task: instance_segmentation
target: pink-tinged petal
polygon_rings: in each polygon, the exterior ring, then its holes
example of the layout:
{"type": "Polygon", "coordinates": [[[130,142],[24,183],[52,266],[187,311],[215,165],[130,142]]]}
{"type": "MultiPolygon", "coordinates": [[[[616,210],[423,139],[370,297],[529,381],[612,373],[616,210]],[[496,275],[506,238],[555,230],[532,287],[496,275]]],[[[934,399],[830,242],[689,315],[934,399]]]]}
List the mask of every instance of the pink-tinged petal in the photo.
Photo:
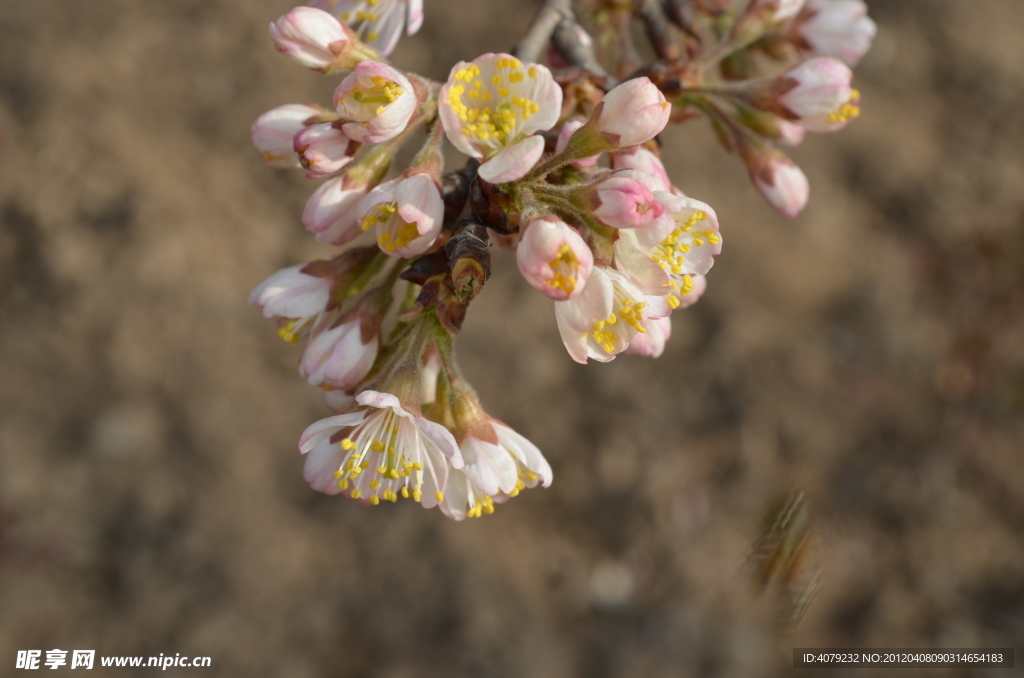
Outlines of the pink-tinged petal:
{"type": "Polygon", "coordinates": [[[378,20],[373,27],[377,35],[377,41],[372,41],[367,38],[367,43],[379,49],[383,55],[391,55],[401,37],[406,18],[403,12],[396,6],[378,20]]]}
{"type": "Polygon", "coordinates": [[[445,499],[440,505],[441,510],[445,516],[457,521],[466,519],[469,506],[470,480],[460,471],[452,469],[449,472],[449,479],[445,491],[445,499]]]}
{"type": "Polygon", "coordinates": [[[649,321],[646,327],[647,333],[637,333],[624,353],[646,357],[659,358],[664,351],[665,345],[671,334],[671,323],[668,317],[649,321]]]}
{"type": "Polygon", "coordinates": [[[613,228],[626,229],[640,228],[649,224],[660,217],[665,213],[665,205],[655,198],[654,192],[662,186],[661,181],[654,176],[634,170],[621,170],[594,184],[592,191],[592,202],[596,205],[590,212],[603,223],[613,228]]]}
{"type": "Polygon", "coordinates": [[[319,71],[327,71],[335,61],[339,51],[337,43],[345,44],[351,41],[351,32],[331,15],[313,7],[296,7],[269,26],[270,35],[274,41],[276,49],[300,65],[319,71]]]}
{"type": "Polygon", "coordinates": [[[398,210],[404,220],[417,223],[419,234],[424,235],[435,230],[435,224],[443,219],[444,206],[442,197],[437,185],[428,174],[414,174],[400,182],[395,188],[395,199],[398,204],[398,210]]]}
{"type": "Polygon", "coordinates": [[[302,222],[306,229],[313,233],[316,241],[340,246],[349,242],[359,236],[362,232],[357,219],[357,208],[369,189],[366,185],[352,185],[347,176],[339,176],[326,181],[311,195],[306,204],[302,217],[302,222]]]}
{"type": "Polygon", "coordinates": [[[359,144],[346,136],[342,131],[334,127],[332,123],[320,123],[304,128],[294,136],[294,149],[298,156],[303,167],[308,170],[307,177],[312,178],[326,177],[339,171],[351,163],[359,149],[359,144]]]}
{"type": "Polygon", "coordinates": [[[647,295],[646,300],[647,306],[644,310],[646,320],[657,320],[669,317],[674,309],[668,300],[674,293],[659,296],[653,295],[647,295]]]}
{"type": "Polygon", "coordinates": [[[320,109],[312,106],[297,104],[290,104],[275,108],[263,114],[251,126],[251,136],[254,145],[260,153],[261,159],[268,166],[287,169],[300,167],[298,156],[294,150],[294,136],[305,128],[305,122],[321,114],[320,109]]]}
{"type": "Polygon", "coordinates": [[[570,303],[568,302],[560,302],[555,304],[555,309],[556,321],[560,336],[567,351],[572,359],[576,362],[582,364],[586,364],[588,356],[587,343],[587,336],[585,332],[578,331],[569,326],[563,315],[564,311],[560,307],[560,303],[570,303]]]}
{"type": "Polygon", "coordinates": [[[553,474],[549,463],[540,451],[533,443],[510,427],[495,423],[495,431],[497,432],[500,444],[506,448],[521,464],[538,475],[544,487],[550,486],[553,479],[553,474]]]}
{"type": "Polygon", "coordinates": [[[850,84],[853,72],[843,62],[832,58],[820,57],[807,60],[781,77],[793,86],[778,97],[779,103],[789,112],[798,119],[816,116],[827,116],[849,101],[852,92],[850,84]]]}
{"type": "Polygon", "coordinates": [[[545,217],[527,222],[521,230],[521,238],[517,251],[517,263],[521,273],[530,285],[556,301],[563,301],[573,298],[582,292],[593,266],[593,255],[589,247],[577,231],[555,217],[545,217]]]}
{"type": "Polygon", "coordinates": [[[470,436],[461,444],[460,449],[464,462],[462,471],[475,487],[479,488],[485,495],[493,495],[499,492],[511,492],[515,487],[518,478],[515,461],[506,450],[499,446],[470,436]]]}
{"type": "MultiPolygon", "coordinates": [[[[569,139],[573,134],[577,130],[584,125],[584,121],[577,119],[565,123],[560,131],[555,150],[556,154],[560,154],[567,147],[569,139]]],[[[574,161],[571,165],[582,168],[591,167],[597,164],[600,154],[574,161]]]]}
{"type": "Polygon", "coordinates": [[[631,231],[622,231],[613,246],[616,269],[623,273],[643,292],[648,295],[663,295],[670,291],[669,276],[652,257],[648,248],[642,248],[637,241],[635,233],[631,231]]]}
{"type": "Polygon", "coordinates": [[[417,33],[420,29],[424,19],[423,0],[408,0],[408,10],[407,35],[411,36],[417,33]]]}
{"type": "Polygon", "coordinates": [[[449,430],[442,425],[422,418],[415,418],[415,424],[423,435],[431,441],[450,462],[453,468],[459,469],[463,467],[463,459],[457,443],[449,430]]]}
{"type": "Polygon", "coordinates": [[[304,480],[316,491],[331,495],[339,494],[341,490],[334,472],[341,468],[345,454],[339,445],[332,443],[325,439],[313,447],[306,456],[303,473],[304,480]]]}
{"type": "Polygon", "coordinates": [[[769,205],[782,215],[791,218],[797,216],[806,205],[809,198],[809,184],[805,174],[790,159],[783,157],[772,157],[763,172],[750,174],[755,186],[769,205]]]}
{"type": "Polygon", "coordinates": [[[318,421],[306,428],[299,440],[299,450],[303,453],[309,452],[312,448],[338,431],[344,428],[356,425],[366,417],[366,411],[360,411],[326,418],[318,421]]]}
{"type": "Polygon", "coordinates": [[[314,316],[325,309],[330,299],[331,283],[329,279],[312,276],[300,272],[303,266],[299,265],[284,269],[271,276],[254,289],[249,298],[249,304],[262,308],[264,317],[303,318],[314,316]]]}
{"type": "Polygon", "coordinates": [[[876,23],[867,16],[868,7],[862,0],[813,0],[807,4],[807,9],[799,22],[797,32],[813,53],[823,56],[838,58],[851,67],[855,67],[870,48],[877,31],[876,23]]]}
{"type": "Polygon", "coordinates": [[[612,168],[617,170],[628,169],[636,170],[655,177],[660,183],[656,186],[649,187],[652,190],[671,191],[671,182],[663,163],[653,152],[646,148],[641,146],[630,151],[611,154],[611,162],[612,168]]]}
{"type": "Polygon", "coordinates": [[[777,124],[778,140],[780,144],[792,147],[799,146],[804,140],[806,133],[805,128],[798,124],[782,119],[778,119],[777,124]]]}
{"type": "Polygon", "coordinates": [[[411,416],[403,409],[399,400],[395,395],[389,393],[368,390],[360,392],[356,397],[356,402],[361,405],[382,409],[387,408],[391,408],[399,415],[405,417],[411,416]]]}
{"type": "Polygon", "coordinates": [[[562,302],[556,302],[556,308],[569,327],[579,332],[589,332],[596,321],[604,320],[612,313],[614,291],[612,282],[604,268],[594,268],[589,276],[582,292],[575,298],[562,302]]]}
{"type": "Polygon", "coordinates": [[[452,87],[457,84],[455,75],[471,65],[467,62],[460,61],[453,67],[448,80],[439,93],[439,114],[448,140],[461,152],[471,157],[478,158],[484,157],[482,151],[472,144],[467,136],[461,132],[462,121],[451,105],[443,104],[452,98],[451,91],[452,87]]]}
{"type": "Polygon", "coordinates": [[[621,148],[638,145],[653,138],[660,133],[667,123],[671,112],[671,106],[657,87],[646,76],[628,80],[611,90],[603,99],[604,104],[597,122],[597,131],[618,137],[617,147],[621,148]]]}
{"type": "Polygon", "coordinates": [[[491,183],[502,183],[514,181],[523,177],[534,167],[543,153],[544,147],[544,140],[540,135],[528,137],[517,143],[504,148],[481,165],[478,170],[478,175],[483,179],[491,183]]]}

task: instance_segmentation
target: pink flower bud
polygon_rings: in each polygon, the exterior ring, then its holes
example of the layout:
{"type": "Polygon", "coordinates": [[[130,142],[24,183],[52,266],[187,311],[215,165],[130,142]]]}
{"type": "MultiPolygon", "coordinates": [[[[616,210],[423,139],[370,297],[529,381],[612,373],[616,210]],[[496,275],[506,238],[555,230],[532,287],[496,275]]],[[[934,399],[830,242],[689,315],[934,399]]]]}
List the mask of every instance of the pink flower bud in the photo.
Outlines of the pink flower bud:
{"type": "Polygon", "coordinates": [[[254,145],[260,153],[262,161],[270,167],[290,169],[300,167],[299,159],[294,150],[294,136],[305,128],[307,121],[314,119],[322,113],[320,109],[309,105],[289,104],[271,110],[260,116],[251,126],[251,136],[254,145]]]}
{"type": "Polygon", "coordinates": [[[302,272],[303,264],[283,269],[270,276],[253,290],[249,298],[249,304],[261,308],[265,318],[277,317],[296,319],[307,319],[316,316],[325,310],[330,300],[331,280],[325,277],[312,276],[302,272]]]}
{"type": "Polygon", "coordinates": [[[850,100],[852,92],[850,84],[852,73],[847,65],[836,59],[821,57],[807,60],[781,77],[779,82],[786,82],[787,89],[778,97],[778,102],[791,119],[799,120],[819,116],[828,116],[839,109],[850,100]]]}
{"type": "Polygon", "coordinates": [[[376,358],[379,345],[379,331],[375,324],[357,316],[329,328],[314,329],[300,360],[300,372],[312,386],[326,385],[338,390],[347,390],[357,385],[369,372],[376,358]]]}
{"type": "Polygon", "coordinates": [[[441,231],[445,206],[438,185],[428,173],[413,171],[376,187],[361,200],[357,208],[361,229],[365,231],[375,226],[378,244],[385,253],[394,257],[412,257],[424,253],[433,245],[441,231]]]}
{"type": "Polygon", "coordinates": [[[780,118],[776,122],[777,139],[780,144],[793,147],[799,146],[804,140],[806,133],[806,129],[802,126],[780,118]]]}
{"type": "Polygon", "coordinates": [[[360,144],[350,139],[332,123],[318,123],[305,128],[294,136],[294,151],[298,153],[301,165],[307,169],[307,178],[321,178],[336,173],[351,163],[360,148],[360,144]]]}
{"type": "Polygon", "coordinates": [[[671,321],[669,317],[663,317],[658,319],[648,320],[645,324],[646,332],[637,334],[624,352],[628,354],[656,358],[662,355],[667,341],[671,335],[671,321]]]}
{"type": "Polygon", "coordinates": [[[556,301],[563,301],[575,297],[582,291],[593,266],[593,254],[578,232],[554,217],[544,217],[528,222],[524,228],[516,255],[519,268],[525,279],[534,287],[556,301]]]}
{"type": "Polygon", "coordinates": [[[613,228],[631,229],[646,226],[657,220],[662,219],[666,212],[665,207],[654,195],[654,191],[662,191],[662,181],[655,176],[634,170],[621,170],[594,184],[591,190],[593,207],[591,213],[603,223],[613,228]]]}
{"type": "Polygon", "coordinates": [[[385,64],[373,61],[365,61],[356,65],[354,72],[345,78],[335,91],[334,102],[339,114],[351,121],[344,124],[342,128],[349,138],[367,144],[380,144],[395,137],[404,130],[419,105],[413,86],[405,76],[395,69],[385,64]]]}
{"type": "Polygon", "coordinates": [[[306,229],[313,233],[316,241],[336,245],[342,245],[354,239],[362,233],[357,215],[357,207],[360,200],[366,196],[370,189],[369,185],[354,180],[347,175],[327,179],[308,199],[302,216],[302,221],[306,229]]]}
{"type": "Polygon", "coordinates": [[[867,16],[867,7],[862,0],[809,0],[806,9],[797,24],[795,33],[801,44],[806,50],[818,55],[840,59],[851,67],[856,66],[869,49],[877,31],[876,23],[867,16]]]}
{"type": "Polygon", "coordinates": [[[614,170],[629,169],[636,170],[655,177],[661,182],[660,190],[671,191],[672,185],[665,167],[661,160],[654,152],[643,146],[639,146],[629,151],[619,152],[611,154],[611,165],[614,170]]]}
{"type": "Polygon", "coordinates": [[[780,152],[748,149],[742,154],[752,181],[759,192],[768,204],[785,217],[793,218],[805,207],[809,198],[809,186],[806,176],[794,162],[780,152]]]}
{"type": "Polygon", "coordinates": [[[615,138],[615,148],[623,148],[638,145],[653,138],[663,130],[669,119],[671,107],[660,90],[645,76],[629,80],[619,85],[606,94],[602,101],[602,106],[596,126],[596,131],[615,138]]]}
{"type": "MultiPolygon", "coordinates": [[[[567,147],[569,139],[574,133],[585,124],[582,120],[577,119],[566,122],[561,129],[556,145],[556,153],[560,153],[567,147]]],[[[570,164],[580,168],[591,167],[598,163],[599,155],[594,155],[589,157],[574,161],[570,164]]]]}
{"type": "Polygon", "coordinates": [[[485,160],[478,171],[480,177],[492,184],[513,181],[525,175],[539,159],[543,151],[543,139],[534,134],[551,128],[561,115],[562,91],[546,67],[536,64],[525,64],[510,55],[488,53],[470,62],[459,62],[452,70],[448,80],[439,93],[439,114],[447,136],[453,145],[467,155],[485,160]]]}
{"type": "Polygon", "coordinates": [[[332,72],[338,65],[339,56],[352,41],[357,39],[352,31],[330,14],[316,8],[299,6],[294,8],[268,27],[277,50],[300,65],[324,73],[332,72]]]}

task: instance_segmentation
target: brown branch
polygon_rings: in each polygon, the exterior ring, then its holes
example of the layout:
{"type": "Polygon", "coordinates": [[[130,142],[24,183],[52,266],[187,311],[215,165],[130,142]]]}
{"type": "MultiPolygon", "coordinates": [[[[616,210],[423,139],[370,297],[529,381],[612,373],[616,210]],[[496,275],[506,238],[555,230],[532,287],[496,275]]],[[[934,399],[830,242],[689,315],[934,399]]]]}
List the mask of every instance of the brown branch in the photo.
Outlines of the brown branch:
{"type": "Polygon", "coordinates": [[[545,0],[543,4],[523,38],[518,42],[513,50],[513,54],[524,62],[537,62],[544,48],[550,39],[560,20],[573,18],[571,0],[545,0]]]}
{"type": "Polygon", "coordinates": [[[680,55],[678,47],[674,40],[666,12],[660,0],[642,0],[637,12],[645,26],[645,30],[653,48],[659,59],[671,60],[678,59],[680,55]]]}

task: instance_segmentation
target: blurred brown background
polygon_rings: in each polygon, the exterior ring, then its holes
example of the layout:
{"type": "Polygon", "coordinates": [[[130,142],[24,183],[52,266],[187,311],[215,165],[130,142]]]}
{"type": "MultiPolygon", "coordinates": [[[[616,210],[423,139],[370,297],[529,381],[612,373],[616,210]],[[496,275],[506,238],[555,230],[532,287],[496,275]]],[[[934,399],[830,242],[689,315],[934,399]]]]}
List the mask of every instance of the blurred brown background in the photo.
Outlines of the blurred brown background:
{"type": "MultiPolygon", "coordinates": [[[[261,166],[249,144],[248,126],[262,111],[287,102],[328,102],[332,84],[275,54],[265,26],[291,6],[286,0],[64,1],[0,0],[0,480],[0,675],[12,675],[17,649],[96,649],[99,655],[209,655],[212,669],[170,669],[165,675],[430,677],[780,676],[789,674],[793,646],[908,647],[1018,646],[1024,636],[1024,474],[1020,450],[1024,401],[1024,129],[1024,5],[1019,1],[875,0],[869,3],[881,34],[857,73],[865,114],[840,135],[811,138],[794,154],[813,182],[810,207],[788,223],[761,204],[738,161],[720,152],[703,122],[668,131],[665,156],[678,185],[717,208],[726,242],[702,302],[674,318],[674,336],[664,357],[577,367],[560,346],[550,302],[522,282],[508,253],[496,251],[496,275],[469,314],[459,353],[487,408],[534,440],[552,460],[555,485],[525,493],[489,517],[458,524],[408,503],[369,508],[309,491],[296,441],[304,426],[329,412],[295,372],[298,355],[246,301],[249,290],[275,270],[322,254],[298,221],[312,181],[261,166]],[[741,567],[766,502],[797,482],[808,494],[821,539],[824,570],[821,593],[792,638],[773,625],[773,599],[756,596],[741,567]]],[[[537,4],[427,0],[423,32],[400,43],[394,62],[442,80],[453,61],[512,46],[537,4]]],[[[941,675],[1009,675],[995,670],[935,672],[941,675]]]]}

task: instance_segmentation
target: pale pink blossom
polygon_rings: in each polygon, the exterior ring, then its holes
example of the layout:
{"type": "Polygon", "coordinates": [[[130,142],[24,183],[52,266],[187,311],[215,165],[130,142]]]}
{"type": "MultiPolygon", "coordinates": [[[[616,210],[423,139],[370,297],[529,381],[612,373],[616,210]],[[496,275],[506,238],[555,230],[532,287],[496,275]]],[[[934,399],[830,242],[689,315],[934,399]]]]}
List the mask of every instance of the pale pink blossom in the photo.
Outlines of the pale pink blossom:
{"type": "Polygon", "coordinates": [[[329,179],[320,186],[308,199],[302,217],[302,221],[306,229],[313,233],[316,241],[336,245],[344,245],[363,233],[357,214],[358,204],[367,194],[372,186],[354,179],[347,174],[329,179]]]}
{"type": "Polygon", "coordinates": [[[538,448],[526,438],[497,420],[489,419],[493,434],[491,441],[472,435],[467,436],[459,446],[465,465],[461,470],[452,469],[441,510],[449,517],[458,520],[493,513],[495,504],[516,496],[521,490],[541,484],[547,488],[553,480],[550,466],[538,448]]]}
{"type": "Polygon", "coordinates": [[[671,113],[671,107],[660,90],[645,76],[628,80],[614,88],[604,96],[595,130],[610,137],[615,148],[623,148],[638,145],[653,138],[664,129],[671,113]]]}
{"type": "Polygon", "coordinates": [[[342,56],[353,49],[352,43],[358,40],[350,29],[328,13],[316,8],[299,6],[294,8],[268,27],[277,50],[300,65],[324,73],[329,73],[347,66],[346,59],[342,56]]]}
{"type": "Polygon", "coordinates": [[[412,85],[404,75],[389,65],[373,61],[365,61],[356,65],[354,71],[343,80],[334,93],[334,104],[339,114],[348,121],[341,126],[346,136],[356,141],[368,144],[380,144],[393,138],[403,131],[417,109],[419,103],[412,85]]]}
{"type": "Polygon", "coordinates": [[[549,129],[556,123],[561,112],[562,92],[547,68],[537,64],[525,64],[510,55],[487,53],[470,62],[459,62],[452,70],[448,80],[439,93],[439,112],[446,134],[453,145],[466,154],[484,161],[477,172],[481,178],[492,183],[503,183],[522,178],[536,163],[543,153],[544,141],[535,133],[549,129]]]}
{"type": "Polygon", "coordinates": [[[325,386],[343,391],[354,387],[366,377],[373,365],[378,352],[380,338],[378,324],[358,316],[334,321],[330,326],[314,327],[300,359],[300,372],[312,386],[325,386]]]}
{"type": "Polygon", "coordinates": [[[601,362],[607,362],[626,349],[636,333],[646,331],[643,324],[647,303],[644,293],[619,272],[609,268],[595,267],[589,277],[582,293],[571,300],[555,303],[556,321],[563,342],[572,359],[584,365],[589,358],[601,362]]]}
{"type": "Polygon", "coordinates": [[[876,23],[867,15],[868,8],[862,0],[809,0],[803,13],[796,25],[796,34],[803,46],[809,51],[820,56],[833,57],[841,60],[851,67],[855,67],[870,48],[877,31],[876,23]]]}
{"type": "Polygon", "coordinates": [[[444,205],[439,186],[428,173],[413,171],[378,186],[369,192],[359,203],[357,211],[361,229],[365,231],[375,226],[378,245],[389,256],[406,258],[423,254],[434,244],[442,228],[444,212],[444,205]]]}
{"type": "Polygon", "coordinates": [[[656,358],[660,357],[671,334],[671,321],[668,316],[656,319],[649,320],[645,325],[647,332],[636,334],[624,353],[628,354],[656,358]]]}
{"type": "Polygon", "coordinates": [[[251,136],[254,145],[260,153],[262,161],[270,167],[289,169],[300,167],[299,159],[294,150],[294,136],[303,130],[309,121],[317,119],[323,112],[315,106],[296,104],[288,104],[271,110],[260,116],[251,126],[251,136]]]}
{"type": "Polygon", "coordinates": [[[716,214],[710,206],[700,201],[663,192],[657,192],[654,197],[665,205],[670,219],[670,225],[655,224],[635,231],[621,231],[613,246],[616,269],[624,274],[645,294],[665,297],[669,312],[679,306],[689,284],[685,278],[694,275],[704,276],[714,264],[714,257],[721,253],[722,239],[716,214]]]}
{"type": "Polygon", "coordinates": [[[400,38],[404,26],[408,35],[414,35],[423,23],[423,0],[312,0],[309,4],[331,13],[352,28],[360,38],[386,55],[391,54],[400,38]]]}
{"type": "Polygon", "coordinates": [[[779,83],[784,83],[786,88],[778,97],[778,103],[791,119],[800,122],[804,119],[831,115],[849,102],[852,92],[851,86],[852,72],[843,62],[832,58],[818,57],[807,60],[779,78],[779,83]]]}
{"type": "Polygon", "coordinates": [[[793,218],[805,207],[809,198],[809,185],[805,174],[793,161],[780,153],[769,153],[746,153],[744,156],[752,182],[765,200],[771,207],[784,216],[793,218]]]}
{"type": "Polygon", "coordinates": [[[653,175],[635,170],[619,170],[596,182],[591,189],[591,214],[607,226],[619,229],[633,229],[643,227],[656,221],[664,221],[666,226],[670,220],[666,215],[666,207],[654,197],[654,192],[664,192],[662,181],[653,175]]]}
{"type": "Polygon", "coordinates": [[[302,272],[304,265],[298,265],[280,270],[265,280],[251,292],[248,303],[261,309],[265,318],[277,317],[289,321],[278,331],[281,337],[293,343],[297,342],[300,336],[309,330],[327,309],[331,301],[332,282],[330,278],[310,275],[302,272]]]}
{"type": "Polygon", "coordinates": [[[555,217],[542,217],[528,222],[523,228],[516,255],[520,272],[531,285],[556,301],[571,299],[582,291],[593,266],[593,256],[591,250],[577,231],[555,217]]]}
{"type": "Polygon", "coordinates": [[[356,396],[357,411],[324,419],[308,427],[300,439],[299,450],[307,455],[304,476],[313,489],[329,494],[339,494],[374,505],[383,501],[397,501],[399,496],[413,499],[429,509],[443,502],[449,467],[462,469],[463,461],[455,439],[445,427],[408,410],[395,395],[374,391],[363,391],[356,396]]]}
{"type": "MultiPolygon", "coordinates": [[[[584,121],[579,119],[574,119],[565,123],[560,131],[556,144],[556,154],[560,153],[566,148],[573,133],[584,125],[584,121]]],[[[573,161],[571,164],[577,167],[582,168],[592,167],[597,164],[599,158],[599,154],[573,161]]]]}
{"type": "Polygon", "coordinates": [[[298,156],[301,164],[307,171],[307,178],[322,178],[335,173],[349,165],[357,154],[360,147],[359,143],[350,139],[337,127],[337,123],[320,123],[305,127],[294,136],[294,149],[298,156]]]}
{"type": "Polygon", "coordinates": [[[611,154],[611,167],[616,170],[629,169],[640,171],[657,178],[660,182],[659,190],[670,191],[672,186],[665,167],[661,160],[654,152],[643,146],[639,146],[630,150],[618,152],[611,154]]]}

